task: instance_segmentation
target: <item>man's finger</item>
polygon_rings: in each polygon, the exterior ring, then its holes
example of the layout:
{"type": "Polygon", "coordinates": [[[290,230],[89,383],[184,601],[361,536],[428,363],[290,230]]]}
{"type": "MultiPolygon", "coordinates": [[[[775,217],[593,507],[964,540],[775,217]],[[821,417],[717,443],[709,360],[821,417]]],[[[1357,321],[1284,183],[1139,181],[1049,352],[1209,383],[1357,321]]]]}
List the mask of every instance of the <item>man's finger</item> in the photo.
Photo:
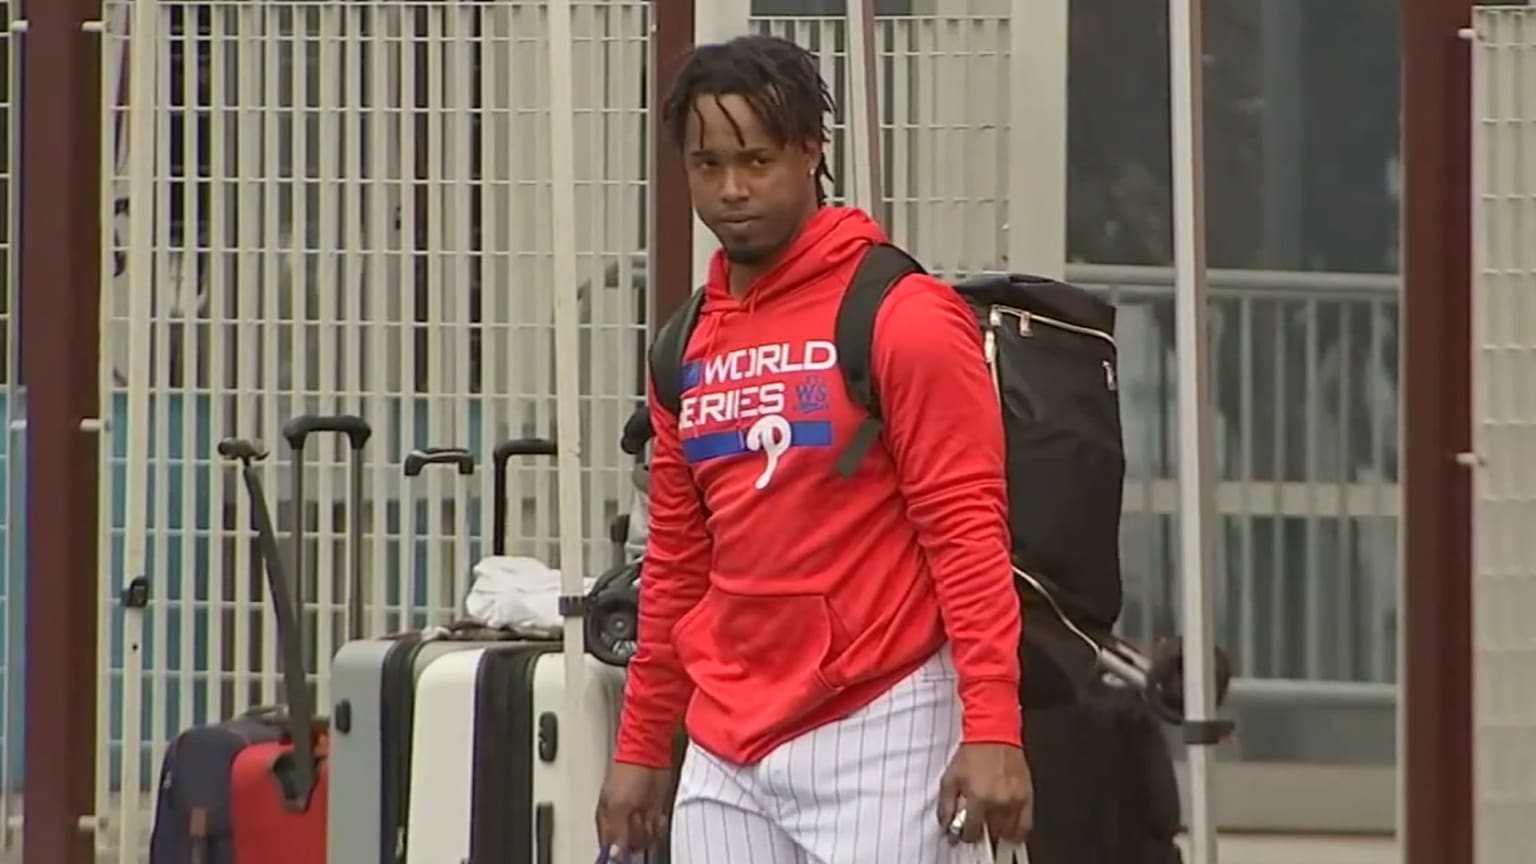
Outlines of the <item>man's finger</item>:
{"type": "Polygon", "coordinates": [[[987,812],[988,808],[985,798],[973,797],[967,799],[965,804],[966,814],[959,836],[960,842],[969,843],[978,843],[984,838],[989,819],[987,812]]]}
{"type": "Polygon", "coordinates": [[[595,826],[599,844],[605,848],[614,842],[613,832],[607,812],[607,806],[601,802],[595,814],[595,826]]]}
{"type": "Polygon", "coordinates": [[[1022,843],[1026,838],[1026,830],[1024,826],[1025,806],[1021,804],[996,806],[988,812],[987,826],[988,834],[992,839],[1015,844],[1022,843]]]}
{"type": "Polygon", "coordinates": [[[642,852],[650,846],[652,838],[650,813],[637,809],[630,812],[628,822],[628,829],[623,846],[623,851],[628,854],[642,852]]]}
{"type": "Polygon", "coordinates": [[[628,814],[613,812],[610,808],[599,812],[599,841],[611,862],[618,862],[629,850],[632,834],[628,814]]]}
{"type": "Polygon", "coordinates": [[[937,816],[940,825],[946,832],[955,817],[960,806],[960,787],[958,782],[951,774],[946,773],[941,780],[938,799],[937,816]]]}
{"type": "Polygon", "coordinates": [[[988,819],[981,813],[970,813],[961,830],[960,841],[966,843],[980,843],[984,838],[988,819]]]}
{"type": "Polygon", "coordinates": [[[649,837],[654,841],[667,835],[669,824],[669,814],[663,809],[659,808],[650,814],[646,825],[649,837]]]}

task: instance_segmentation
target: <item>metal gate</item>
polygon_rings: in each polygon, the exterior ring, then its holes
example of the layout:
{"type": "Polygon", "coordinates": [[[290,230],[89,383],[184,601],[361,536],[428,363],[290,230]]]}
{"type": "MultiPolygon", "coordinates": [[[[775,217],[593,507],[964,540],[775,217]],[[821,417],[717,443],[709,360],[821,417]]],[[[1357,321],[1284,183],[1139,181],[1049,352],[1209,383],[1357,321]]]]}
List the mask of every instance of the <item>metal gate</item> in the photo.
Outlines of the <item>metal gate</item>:
{"type": "MultiPolygon", "coordinates": [[[[453,613],[491,525],[490,478],[483,456],[500,438],[555,435],[551,263],[547,28],[540,2],[183,2],[111,0],[106,5],[104,223],[114,225],[103,259],[103,417],[112,417],[112,446],[103,451],[98,813],[112,814],[108,839],[131,861],[148,835],[147,803],[165,744],[177,731],[278,699],[275,630],[251,541],[249,505],[230,468],[212,456],[215,441],[230,435],[260,438],[274,453],[263,469],[281,534],[306,524],[305,621],[311,677],[321,707],[328,704],[329,658],[340,642],[347,521],[362,521],[368,633],[441,623],[453,613]],[[361,512],[346,513],[345,461],[329,440],[307,448],[308,505],[301,514],[290,497],[291,469],[278,426],[302,412],[357,413],[372,423],[361,512]],[[440,473],[405,483],[402,457],[420,446],[466,446],[482,458],[469,484],[440,473]],[[152,599],[145,608],[125,608],[118,595],[126,579],[147,577],[152,599]]],[[[629,473],[616,441],[638,395],[644,312],[644,173],[642,141],[647,2],[574,3],[574,76],[582,330],[583,524],[564,528],[591,539],[587,560],[603,562],[605,525],[628,500],[629,473]]],[[[518,465],[512,473],[511,551],[556,562],[553,460],[518,465]]]]}
{"type": "MultiPolygon", "coordinates": [[[[133,861],[148,837],[150,796],[165,745],[178,731],[278,699],[275,632],[252,546],[249,509],[233,472],[210,454],[221,436],[260,437],[275,452],[263,469],[281,535],[307,525],[305,611],[312,686],[327,705],[330,656],[340,642],[346,526],[344,453],[325,445],[308,454],[309,507],[298,514],[278,426],[301,411],[360,413],[373,424],[362,508],[365,572],[379,574],[366,607],[370,633],[443,622],[463,595],[469,568],[490,533],[490,476],[482,467],[468,489],[443,473],[405,484],[400,462],[417,445],[460,445],[484,455],[497,438],[554,434],[550,269],[547,33],[542,0],[401,0],[364,4],[337,1],[106,0],[104,190],[103,412],[112,419],[112,446],[103,454],[98,813],[109,814],[102,845],[133,861]],[[121,588],[139,574],[149,578],[153,600],[143,609],[123,607],[121,588]]],[[[643,391],[639,364],[647,315],[645,87],[649,5],[645,0],[577,0],[573,5],[577,193],[582,310],[583,524],[587,561],[606,561],[606,525],[629,501],[629,468],[616,445],[623,422],[643,391]]],[[[886,118],[904,145],[893,174],[891,224],[939,268],[953,273],[1000,266],[1006,244],[1004,187],[1006,17],[882,21],[896,96],[886,118]],[[920,101],[908,81],[950,81],[965,99],[920,101]],[[940,148],[976,158],[936,160],[940,148]]],[[[513,473],[512,552],[556,559],[553,463],[520,467],[513,473]]],[[[816,48],[832,82],[845,62],[839,19],[757,19],[756,25],[816,48]]]]}
{"type": "MultiPolygon", "coordinates": [[[[482,453],[500,436],[553,433],[550,240],[541,216],[550,185],[545,31],[540,0],[260,0],[106,0],[103,74],[106,105],[103,389],[113,442],[103,455],[98,813],[109,814],[107,844],[131,861],[148,835],[147,803],[164,745],[177,731],[276,698],[276,646],[249,540],[249,512],[231,471],[211,458],[213,441],[231,433],[262,438],[278,452],[265,473],[283,533],[296,523],[277,425],[298,411],[356,411],[373,422],[362,518],[367,572],[380,574],[367,609],[372,632],[443,619],[490,530],[489,479],[481,470],[468,490],[442,475],[405,485],[399,462],[414,445],[460,444],[482,453]],[[125,580],[142,573],[153,583],[148,610],[124,610],[118,596],[125,580]]],[[[584,533],[589,561],[603,561],[606,522],[628,501],[628,470],[614,442],[640,390],[640,335],[645,324],[647,0],[575,0],[573,14],[583,338],[584,533]]],[[[888,224],[932,268],[950,275],[1006,266],[1012,163],[1009,17],[1005,13],[885,18],[878,25],[888,224]]],[[[1348,481],[1315,455],[1305,477],[1272,477],[1242,466],[1217,490],[1220,512],[1243,523],[1234,555],[1234,631],[1247,675],[1282,674],[1252,658],[1265,652],[1298,655],[1307,673],[1327,677],[1337,627],[1298,628],[1256,583],[1266,567],[1272,584],[1299,565],[1265,538],[1270,526],[1307,524],[1299,554],[1316,573],[1335,559],[1387,585],[1392,559],[1323,542],[1361,521],[1357,545],[1390,548],[1395,516],[1393,413],[1350,405],[1352,390],[1307,384],[1304,413],[1329,441],[1368,421],[1374,473],[1348,481]]],[[[1395,340],[1396,280],[1308,274],[1213,273],[1217,317],[1242,334],[1233,369],[1278,407],[1295,392],[1248,361],[1272,349],[1347,380],[1380,380],[1379,360],[1349,379],[1353,353],[1385,356],[1395,340]],[[1325,314],[1353,324],[1371,350],[1352,352],[1319,337],[1325,314]]],[[[1151,323],[1171,295],[1166,269],[1075,266],[1071,278],[1103,289],[1121,305],[1125,350],[1143,378],[1123,387],[1133,456],[1125,540],[1128,556],[1147,562],[1127,624],[1150,633],[1176,577],[1159,540],[1177,509],[1169,465],[1155,456],[1168,427],[1164,370],[1174,348],[1151,323]]],[[[309,454],[308,574],[340,574],[346,529],[344,459],[324,446],[309,454]]],[[[553,465],[518,469],[511,527],[515,551],[554,558],[553,465]]],[[[344,598],[337,580],[311,578],[305,590],[315,685],[323,701],[344,598]]],[[[816,49],[833,84],[847,80],[841,19],[799,16],[754,22],[816,49]]],[[[1374,681],[1392,676],[1387,609],[1358,617],[1377,623],[1357,665],[1374,681]]],[[[1320,608],[1335,586],[1317,574],[1306,590],[1320,608]]],[[[1251,402],[1231,422],[1253,438],[1251,402]]],[[[1384,608],[1390,586],[1365,592],[1384,608]]]]}
{"type": "Polygon", "coordinates": [[[1536,848],[1536,666],[1536,8],[1486,8],[1476,11],[1474,134],[1473,416],[1476,460],[1474,575],[1476,842],[1480,864],[1524,864],[1536,848]]]}

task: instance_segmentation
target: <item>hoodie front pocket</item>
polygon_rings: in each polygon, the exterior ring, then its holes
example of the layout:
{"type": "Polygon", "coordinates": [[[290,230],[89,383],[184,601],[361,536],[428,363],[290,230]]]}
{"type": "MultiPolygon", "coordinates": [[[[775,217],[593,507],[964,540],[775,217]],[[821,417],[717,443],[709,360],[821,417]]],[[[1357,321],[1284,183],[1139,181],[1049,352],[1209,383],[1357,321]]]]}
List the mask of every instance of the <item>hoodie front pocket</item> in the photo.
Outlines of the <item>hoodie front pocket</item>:
{"type": "Polygon", "coordinates": [[[836,691],[822,672],[834,649],[834,630],[826,601],[821,595],[739,595],[711,587],[703,599],[673,627],[673,641],[679,660],[698,689],[710,697],[745,709],[744,703],[760,704],[767,710],[806,709],[836,691]]]}

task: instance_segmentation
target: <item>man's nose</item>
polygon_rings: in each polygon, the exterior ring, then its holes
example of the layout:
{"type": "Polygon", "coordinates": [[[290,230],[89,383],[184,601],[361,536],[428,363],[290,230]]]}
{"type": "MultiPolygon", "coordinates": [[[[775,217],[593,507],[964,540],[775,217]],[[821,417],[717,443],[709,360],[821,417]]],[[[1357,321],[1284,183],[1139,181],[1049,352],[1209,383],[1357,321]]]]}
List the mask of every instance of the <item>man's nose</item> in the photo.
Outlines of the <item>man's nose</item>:
{"type": "Polygon", "coordinates": [[[724,173],[721,189],[721,195],[723,200],[730,203],[739,203],[749,198],[749,190],[742,173],[733,167],[727,167],[724,173]]]}

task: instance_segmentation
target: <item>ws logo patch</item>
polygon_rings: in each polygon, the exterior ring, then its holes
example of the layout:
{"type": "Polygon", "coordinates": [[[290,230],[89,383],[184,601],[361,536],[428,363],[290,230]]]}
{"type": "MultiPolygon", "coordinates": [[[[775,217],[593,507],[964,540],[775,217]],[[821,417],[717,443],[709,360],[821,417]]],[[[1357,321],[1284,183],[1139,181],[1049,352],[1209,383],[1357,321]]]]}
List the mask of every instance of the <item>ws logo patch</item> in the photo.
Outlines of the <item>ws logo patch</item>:
{"type": "Polygon", "coordinates": [[[795,389],[796,407],[797,411],[802,414],[814,414],[826,412],[829,408],[828,386],[824,378],[816,375],[798,384],[795,389]]]}

